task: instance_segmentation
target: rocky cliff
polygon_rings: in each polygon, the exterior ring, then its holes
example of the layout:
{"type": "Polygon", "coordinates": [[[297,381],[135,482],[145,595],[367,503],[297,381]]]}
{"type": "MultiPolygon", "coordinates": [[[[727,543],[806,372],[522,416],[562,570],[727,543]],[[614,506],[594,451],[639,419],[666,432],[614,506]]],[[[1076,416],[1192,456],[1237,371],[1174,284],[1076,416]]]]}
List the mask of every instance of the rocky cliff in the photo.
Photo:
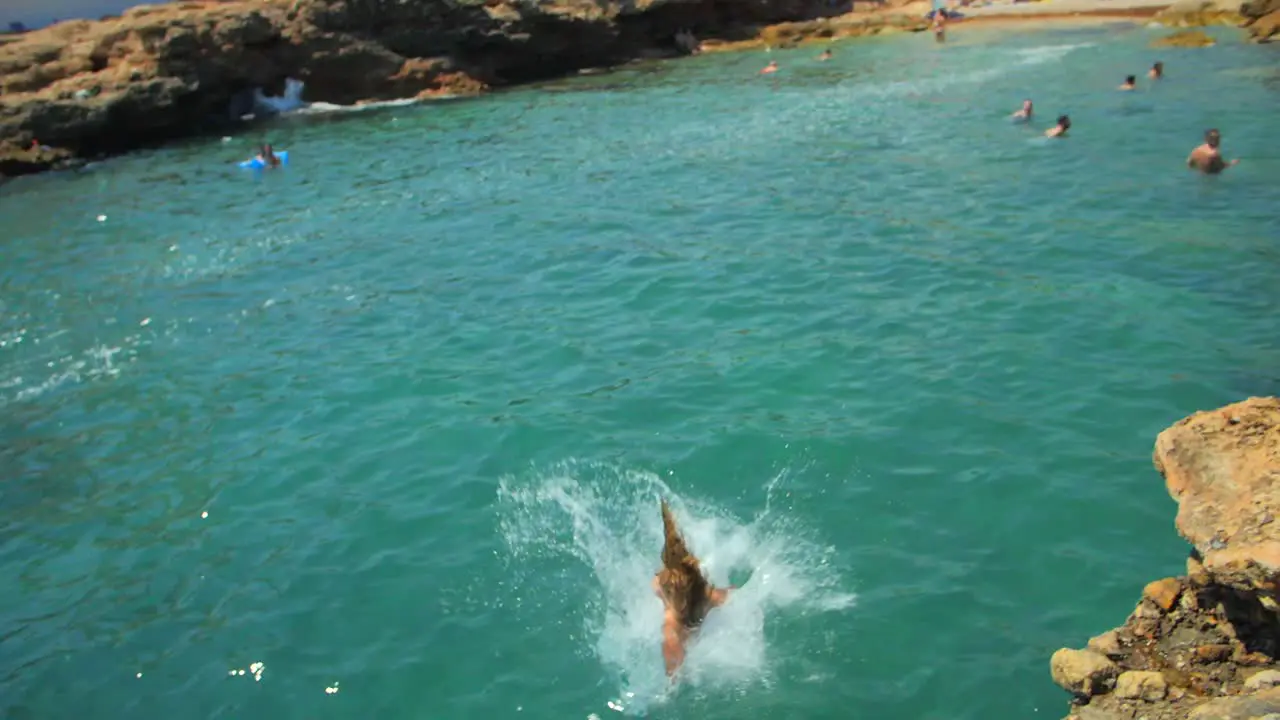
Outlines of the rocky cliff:
{"type": "Polygon", "coordinates": [[[1090,639],[1084,649],[1060,649],[1051,659],[1052,679],[1074,695],[1071,720],[1277,720],[1280,710],[1280,522],[1280,398],[1252,399],[1213,411],[1195,414],[1160,433],[1153,459],[1178,507],[1175,527],[1192,546],[1185,576],[1161,579],[1147,585],[1136,608],[1123,625],[1090,639]]]}
{"type": "Polygon", "coordinates": [[[1241,13],[1246,18],[1245,25],[1253,39],[1259,42],[1270,42],[1280,36],[1280,0],[1252,0],[1241,5],[1241,13]]]}
{"type": "Polygon", "coordinates": [[[279,88],[287,76],[305,80],[306,100],[344,104],[433,93],[464,93],[564,74],[582,68],[614,64],[648,54],[677,52],[676,34],[685,29],[700,37],[733,36],[744,28],[778,21],[811,19],[842,10],[826,0],[208,0],[135,7],[116,19],[65,22],[0,43],[0,173],[9,174],[39,170],[72,158],[114,153],[228,124],[252,109],[252,87],[279,88]]]}
{"type": "MultiPolygon", "coordinates": [[[[1221,25],[1244,27],[1255,42],[1267,43],[1280,34],[1280,0],[1178,0],[1152,18],[1154,22],[1174,27],[1187,28],[1221,25]]],[[[1196,43],[1192,46],[1199,46],[1203,43],[1196,43]]],[[[1178,42],[1168,43],[1177,46],[1178,42]]]]}

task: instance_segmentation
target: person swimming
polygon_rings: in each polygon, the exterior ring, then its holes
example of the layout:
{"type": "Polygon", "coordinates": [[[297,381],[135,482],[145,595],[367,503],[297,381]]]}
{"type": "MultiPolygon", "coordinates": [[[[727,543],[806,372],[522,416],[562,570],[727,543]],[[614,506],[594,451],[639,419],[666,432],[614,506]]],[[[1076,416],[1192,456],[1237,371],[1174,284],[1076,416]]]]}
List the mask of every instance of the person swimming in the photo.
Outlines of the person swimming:
{"type": "Polygon", "coordinates": [[[1011,117],[1015,119],[1027,120],[1031,119],[1033,112],[1033,104],[1031,99],[1025,99],[1021,108],[1013,113],[1011,117]]]}
{"type": "Polygon", "coordinates": [[[777,61],[770,61],[764,68],[760,70],[759,74],[768,74],[777,72],[779,68],[777,61]]]}
{"type": "Polygon", "coordinates": [[[279,167],[281,162],[278,156],[276,156],[270,144],[264,144],[260,146],[259,153],[255,159],[260,160],[264,167],[271,168],[279,167]]]}
{"type": "Polygon", "coordinates": [[[1148,77],[1151,79],[1161,79],[1163,76],[1163,62],[1157,60],[1148,72],[1148,77]]]}
{"type": "Polygon", "coordinates": [[[1045,131],[1044,136],[1049,138],[1060,137],[1065,137],[1071,126],[1071,122],[1069,116],[1064,114],[1059,116],[1055,126],[1045,131]]]}
{"type": "Polygon", "coordinates": [[[1220,132],[1216,129],[1208,129],[1204,136],[1205,142],[1194,149],[1187,158],[1187,166],[1206,174],[1217,174],[1228,167],[1236,165],[1240,160],[1234,159],[1229,162],[1225,161],[1221,154],[1220,145],[1221,139],[1220,132]]]}
{"type": "Polygon", "coordinates": [[[1127,91],[1134,90],[1136,87],[1136,77],[1133,75],[1126,76],[1124,83],[1117,89],[1127,91]]]}
{"type": "Polygon", "coordinates": [[[672,677],[685,660],[685,648],[691,636],[701,625],[711,610],[724,604],[735,587],[718,588],[711,584],[702,572],[699,560],[689,549],[665,500],[661,500],[661,510],[664,527],[664,543],[662,551],[662,569],[656,573],[652,581],[654,592],[663,602],[662,650],[667,676],[672,677]]]}
{"type": "Polygon", "coordinates": [[[826,49],[817,57],[821,61],[826,61],[831,59],[833,55],[830,49],[826,49]]]}

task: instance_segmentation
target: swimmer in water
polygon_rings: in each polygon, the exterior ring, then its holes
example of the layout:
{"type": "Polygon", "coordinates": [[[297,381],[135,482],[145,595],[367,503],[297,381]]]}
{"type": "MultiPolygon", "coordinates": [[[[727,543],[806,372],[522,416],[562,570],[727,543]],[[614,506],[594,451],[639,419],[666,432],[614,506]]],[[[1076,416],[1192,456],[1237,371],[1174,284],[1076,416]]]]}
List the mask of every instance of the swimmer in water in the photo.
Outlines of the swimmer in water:
{"type": "Polygon", "coordinates": [[[774,73],[778,71],[778,65],[776,61],[770,61],[760,72],[759,74],[769,74],[774,73]]]}
{"type": "Polygon", "coordinates": [[[1027,120],[1031,119],[1033,112],[1033,104],[1031,99],[1025,99],[1020,110],[1016,111],[1012,114],[1012,118],[1016,119],[1027,120]]]}
{"type": "Polygon", "coordinates": [[[1148,77],[1154,80],[1163,78],[1163,62],[1157,60],[1148,73],[1148,77]]]}
{"type": "Polygon", "coordinates": [[[826,61],[831,59],[833,55],[830,49],[826,49],[817,57],[821,61],[826,61]]]}
{"type": "Polygon", "coordinates": [[[1064,114],[1058,117],[1057,124],[1053,127],[1045,131],[1044,136],[1050,138],[1061,137],[1065,137],[1071,126],[1071,122],[1069,116],[1064,114]]]}
{"type": "Polygon", "coordinates": [[[271,144],[264,144],[260,146],[259,154],[255,157],[266,167],[271,168],[279,167],[281,164],[280,159],[274,153],[271,144]]]}
{"type": "Polygon", "coordinates": [[[1124,83],[1117,89],[1124,91],[1130,91],[1136,89],[1136,77],[1132,75],[1126,76],[1124,83]]]}
{"type": "Polygon", "coordinates": [[[1217,174],[1226,168],[1236,165],[1240,160],[1234,159],[1229,162],[1225,161],[1220,150],[1221,137],[1218,129],[1209,129],[1204,135],[1205,142],[1194,149],[1187,158],[1187,166],[1206,174],[1217,174]]]}
{"type": "Polygon", "coordinates": [[[702,572],[698,558],[689,550],[677,526],[668,504],[663,499],[661,506],[665,537],[662,553],[662,568],[653,578],[653,589],[664,605],[662,653],[668,678],[673,675],[685,660],[685,648],[691,636],[699,627],[711,610],[725,603],[734,587],[718,588],[712,585],[702,572]]]}

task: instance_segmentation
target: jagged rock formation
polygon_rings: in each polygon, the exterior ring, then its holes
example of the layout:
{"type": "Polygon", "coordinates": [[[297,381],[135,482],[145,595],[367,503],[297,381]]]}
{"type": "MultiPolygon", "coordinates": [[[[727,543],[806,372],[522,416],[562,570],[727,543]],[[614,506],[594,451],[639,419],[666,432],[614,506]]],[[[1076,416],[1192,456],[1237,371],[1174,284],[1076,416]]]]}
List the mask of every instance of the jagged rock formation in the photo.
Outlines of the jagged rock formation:
{"type": "Polygon", "coordinates": [[[1074,695],[1071,720],[1268,720],[1280,714],[1280,527],[1280,398],[1254,398],[1215,411],[1196,413],[1159,434],[1153,458],[1179,508],[1176,523],[1179,533],[1193,545],[1186,576],[1159,580],[1146,585],[1140,602],[1123,626],[1089,639],[1086,649],[1060,649],[1051,660],[1052,679],[1074,695]]]}
{"type": "MultiPolygon", "coordinates": [[[[1246,3],[1239,0],[1180,0],[1154,16],[1153,21],[1173,27],[1186,28],[1218,25],[1239,26],[1246,28],[1254,42],[1267,43],[1280,34],[1280,0],[1250,0],[1246,3]]],[[[1175,41],[1168,44],[1175,46],[1206,46],[1202,44],[1185,45],[1175,41]]],[[[1175,34],[1171,39],[1183,34],[1175,34]]]]}
{"type": "Polygon", "coordinates": [[[1241,4],[1240,0],[1179,0],[1153,17],[1154,22],[1172,27],[1187,28],[1219,25],[1228,26],[1238,26],[1245,20],[1240,12],[1241,4]]]}
{"type": "Polygon", "coordinates": [[[1252,0],[1241,5],[1241,13],[1245,18],[1245,25],[1254,41],[1263,43],[1270,42],[1280,35],[1280,0],[1252,0]]]}
{"type": "Polygon", "coordinates": [[[487,87],[530,81],[658,53],[678,53],[677,33],[687,29],[698,37],[739,36],[745,28],[786,20],[811,19],[842,10],[822,0],[373,0],[203,0],[132,8],[117,19],[67,22],[12,38],[0,48],[0,172],[7,174],[44,169],[68,158],[113,153],[227,124],[252,108],[252,87],[278,88],[287,76],[306,81],[306,100],[347,104],[367,100],[410,97],[424,93],[475,93],[487,87]]]}

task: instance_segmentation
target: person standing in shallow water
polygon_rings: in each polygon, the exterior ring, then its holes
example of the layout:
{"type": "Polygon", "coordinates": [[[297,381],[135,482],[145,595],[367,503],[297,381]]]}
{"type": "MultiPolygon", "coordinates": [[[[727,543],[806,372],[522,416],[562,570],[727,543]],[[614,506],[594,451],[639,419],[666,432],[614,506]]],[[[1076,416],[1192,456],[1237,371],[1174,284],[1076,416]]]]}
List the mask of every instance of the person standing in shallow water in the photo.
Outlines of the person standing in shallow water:
{"type": "Polygon", "coordinates": [[[1187,166],[1206,174],[1217,174],[1228,167],[1236,165],[1240,160],[1234,159],[1229,162],[1225,161],[1220,150],[1221,135],[1217,129],[1209,129],[1204,135],[1205,142],[1194,149],[1187,158],[1187,166]]]}
{"type": "Polygon", "coordinates": [[[939,8],[935,13],[932,26],[936,41],[940,43],[945,41],[945,34],[946,14],[945,9],[939,8]]]}
{"type": "Polygon", "coordinates": [[[664,604],[664,617],[662,629],[662,650],[667,676],[672,677],[684,661],[686,645],[711,610],[725,603],[734,587],[717,588],[708,581],[702,572],[698,558],[689,550],[666,501],[661,500],[661,510],[664,527],[664,544],[662,552],[662,569],[652,578],[653,590],[664,604]]]}

